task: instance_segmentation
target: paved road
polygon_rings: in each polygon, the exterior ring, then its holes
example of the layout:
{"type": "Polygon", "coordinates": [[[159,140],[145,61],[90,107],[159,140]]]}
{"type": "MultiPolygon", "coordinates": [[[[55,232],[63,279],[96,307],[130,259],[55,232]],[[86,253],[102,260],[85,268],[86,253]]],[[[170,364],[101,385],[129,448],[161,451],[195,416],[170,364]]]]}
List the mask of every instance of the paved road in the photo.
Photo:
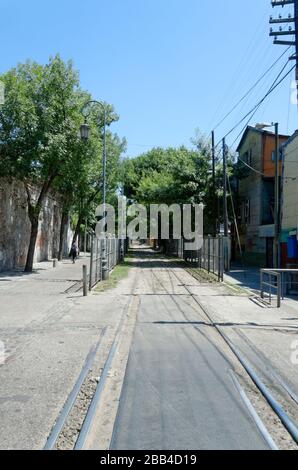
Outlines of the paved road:
{"type": "Polygon", "coordinates": [[[123,309],[128,299],[121,295],[107,293],[99,298],[95,295],[83,298],[81,293],[74,293],[77,288],[76,283],[82,276],[82,263],[88,263],[88,259],[81,258],[75,266],[68,260],[60,263],[57,269],[53,269],[51,263],[39,263],[34,274],[29,275],[1,273],[0,278],[0,341],[4,344],[5,360],[0,366],[0,449],[42,449],[61,410],[75,384],[90,350],[98,342],[102,329],[108,328],[107,337],[112,334],[119,321],[123,309]]]}
{"type": "Polygon", "coordinates": [[[116,450],[145,449],[161,450],[216,449],[264,449],[268,448],[245,407],[231,379],[229,371],[232,367],[207,334],[210,329],[203,315],[199,314],[182,283],[196,282],[182,269],[149,255],[142,264],[138,286],[135,292],[140,296],[140,308],[124,383],[112,441],[111,448],[116,450]]]}

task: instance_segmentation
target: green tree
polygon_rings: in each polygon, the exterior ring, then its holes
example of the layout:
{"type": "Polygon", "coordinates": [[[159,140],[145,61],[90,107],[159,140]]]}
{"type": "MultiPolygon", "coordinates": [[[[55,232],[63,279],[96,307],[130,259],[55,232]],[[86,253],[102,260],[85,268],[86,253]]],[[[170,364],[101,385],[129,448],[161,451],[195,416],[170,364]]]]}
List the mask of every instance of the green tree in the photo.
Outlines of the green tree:
{"type": "MultiPolygon", "coordinates": [[[[63,205],[63,216],[64,220],[70,209],[78,205],[78,189],[86,204],[100,192],[101,179],[99,158],[101,150],[101,136],[98,127],[98,114],[91,115],[92,127],[92,137],[87,145],[82,142],[79,135],[79,128],[82,121],[81,108],[91,96],[79,88],[79,77],[71,62],[66,63],[57,55],[49,60],[45,66],[32,62],[21,64],[0,76],[5,86],[5,103],[0,112],[0,171],[3,176],[11,176],[23,182],[27,197],[28,213],[31,225],[31,231],[25,271],[32,272],[33,262],[40,214],[46,197],[51,189],[60,192],[63,205]],[[39,188],[37,196],[32,192],[32,187],[39,188]]],[[[110,136],[110,145],[116,146],[116,137],[110,136]]],[[[60,250],[63,240],[61,227],[60,250]]]]}
{"type": "MultiPolygon", "coordinates": [[[[214,198],[218,198],[219,205],[221,203],[223,194],[223,171],[221,161],[216,162],[216,190],[214,194],[212,179],[212,154],[209,140],[198,134],[192,141],[194,149],[188,149],[183,146],[176,148],[155,148],[133,159],[124,160],[125,188],[125,193],[127,197],[146,205],[153,203],[158,204],[203,204],[205,208],[204,213],[204,224],[206,233],[212,233],[214,217],[218,217],[214,212],[214,198]]],[[[233,156],[229,154],[229,176],[232,177],[234,172],[233,161],[233,156]]]]}
{"type": "Polygon", "coordinates": [[[58,175],[63,172],[65,166],[75,155],[74,149],[78,143],[78,134],[77,130],[78,116],[77,98],[79,82],[78,75],[71,62],[64,63],[59,56],[50,59],[48,64],[44,66],[31,62],[19,65],[0,77],[5,85],[5,103],[2,109],[0,117],[1,172],[23,181],[27,195],[28,213],[31,224],[30,239],[25,271],[32,272],[34,255],[38,229],[39,218],[44,201],[58,175]],[[39,193],[36,198],[32,194],[31,185],[39,187],[39,193]]]}

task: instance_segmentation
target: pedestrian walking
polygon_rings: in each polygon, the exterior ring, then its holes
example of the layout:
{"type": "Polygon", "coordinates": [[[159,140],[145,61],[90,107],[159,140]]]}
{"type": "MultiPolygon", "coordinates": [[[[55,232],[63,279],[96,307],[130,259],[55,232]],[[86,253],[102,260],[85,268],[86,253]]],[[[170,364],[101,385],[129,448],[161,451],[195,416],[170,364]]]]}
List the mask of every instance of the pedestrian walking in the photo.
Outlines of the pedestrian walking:
{"type": "Polygon", "coordinates": [[[73,261],[73,264],[75,264],[76,259],[78,255],[78,248],[76,243],[74,242],[72,245],[70,253],[70,255],[73,261]]]}

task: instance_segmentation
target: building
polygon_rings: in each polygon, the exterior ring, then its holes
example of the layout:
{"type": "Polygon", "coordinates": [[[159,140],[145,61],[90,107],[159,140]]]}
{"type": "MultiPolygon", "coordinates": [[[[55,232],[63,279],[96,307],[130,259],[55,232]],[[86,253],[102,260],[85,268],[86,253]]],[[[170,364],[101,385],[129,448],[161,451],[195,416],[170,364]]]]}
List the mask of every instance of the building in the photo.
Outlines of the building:
{"type": "Polygon", "coordinates": [[[298,268],[298,195],[298,131],[296,131],[290,139],[283,146],[283,163],[282,182],[283,180],[282,190],[281,239],[280,237],[281,244],[282,266],[286,268],[298,268]]]}
{"type": "MultiPolygon", "coordinates": [[[[244,260],[246,264],[264,267],[273,267],[274,225],[274,205],[275,159],[275,137],[274,133],[256,127],[248,126],[244,133],[237,149],[239,156],[239,162],[243,169],[244,173],[243,177],[239,179],[238,186],[238,220],[241,243],[244,260]]],[[[289,136],[283,135],[279,135],[280,144],[284,143],[288,140],[289,136]]],[[[282,170],[282,153],[280,153],[280,175],[282,170]]],[[[238,258],[240,249],[236,250],[238,258]]]]}
{"type": "MultiPolygon", "coordinates": [[[[0,177],[0,272],[3,271],[23,268],[25,265],[29,243],[31,226],[27,211],[27,204],[25,191],[22,183],[14,179],[9,180],[0,177]]],[[[46,197],[40,217],[38,236],[37,238],[34,261],[37,262],[46,260],[57,257],[59,246],[61,215],[60,203],[57,197],[50,194],[46,197]]],[[[64,256],[68,255],[72,234],[68,223],[65,227],[64,246],[64,256]]],[[[33,196],[35,190],[32,188],[33,196]]]]}

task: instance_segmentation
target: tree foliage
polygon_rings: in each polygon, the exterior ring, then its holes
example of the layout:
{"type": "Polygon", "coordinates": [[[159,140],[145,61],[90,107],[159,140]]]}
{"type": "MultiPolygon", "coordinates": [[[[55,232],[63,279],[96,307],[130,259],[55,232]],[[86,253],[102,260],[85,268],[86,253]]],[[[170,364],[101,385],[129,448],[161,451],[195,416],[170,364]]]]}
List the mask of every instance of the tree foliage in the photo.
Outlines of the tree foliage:
{"type": "MultiPolygon", "coordinates": [[[[194,147],[190,150],[184,146],[177,148],[154,148],[148,152],[133,159],[125,159],[124,164],[124,183],[126,197],[146,205],[153,203],[158,204],[203,204],[205,208],[204,216],[205,233],[211,233],[214,219],[218,217],[218,212],[214,213],[215,207],[214,201],[217,197],[220,204],[222,198],[223,178],[222,163],[217,159],[216,167],[215,190],[213,186],[212,173],[212,154],[210,141],[198,134],[192,141],[194,147]]],[[[233,166],[233,156],[229,154],[228,163],[229,176],[232,177],[234,171],[233,166]]]]}
{"type": "MultiPolygon", "coordinates": [[[[66,63],[58,55],[51,58],[45,66],[32,62],[21,64],[0,76],[5,86],[5,102],[0,113],[0,175],[15,177],[23,182],[27,197],[29,218],[31,223],[30,242],[25,270],[32,271],[34,252],[38,230],[38,222],[45,199],[50,190],[55,190],[60,194],[64,211],[75,210],[80,212],[81,208],[87,206],[89,199],[93,201],[100,192],[102,167],[101,157],[102,141],[102,115],[92,108],[90,117],[91,137],[87,144],[80,140],[79,129],[82,119],[81,110],[84,103],[92,98],[90,94],[81,90],[78,74],[71,61],[66,63]],[[39,188],[37,198],[32,193],[32,185],[39,188]]],[[[109,163],[110,171],[110,190],[116,186],[117,175],[116,175],[123,144],[117,137],[108,132],[108,145],[111,150],[109,163]]],[[[108,114],[111,122],[113,118],[114,108],[108,104],[108,114]]]]}

